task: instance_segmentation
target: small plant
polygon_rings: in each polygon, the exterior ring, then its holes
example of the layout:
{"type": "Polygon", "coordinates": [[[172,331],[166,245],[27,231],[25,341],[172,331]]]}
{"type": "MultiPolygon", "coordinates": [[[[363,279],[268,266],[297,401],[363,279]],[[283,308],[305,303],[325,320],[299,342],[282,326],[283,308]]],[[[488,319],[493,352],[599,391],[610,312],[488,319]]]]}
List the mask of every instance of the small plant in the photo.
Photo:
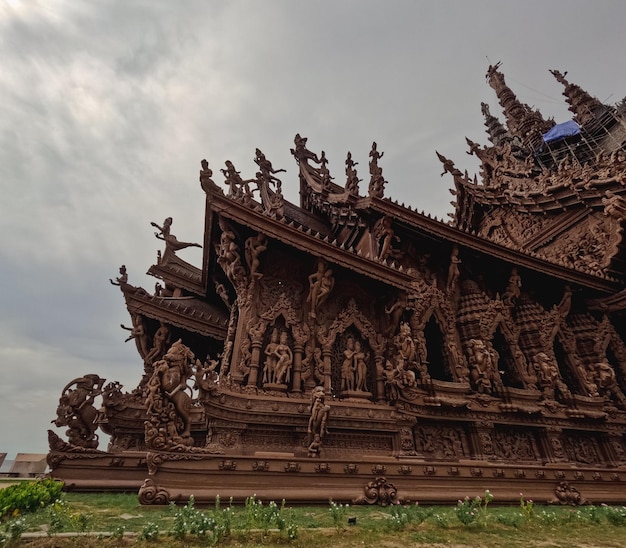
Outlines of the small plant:
{"type": "Polygon", "coordinates": [[[414,504],[405,506],[397,505],[391,507],[391,515],[387,523],[387,525],[390,529],[399,531],[404,529],[410,525],[418,525],[422,523],[428,518],[433,515],[433,509],[421,508],[418,503],[414,504]]]}
{"type": "Polygon", "coordinates": [[[529,522],[534,516],[534,504],[532,499],[527,499],[529,500],[524,499],[523,493],[520,493],[520,508],[525,519],[529,522]]]}
{"type": "MultiPolygon", "coordinates": [[[[219,531],[220,539],[227,536],[230,536],[231,532],[234,515],[234,509],[230,506],[223,509],[218,515],[218,522],[215,533],[216,535],[219,531]]],[[[232,498],[231,503],[232,505],[232,498]]]]}
{"type": "Polygon", "coordinates": [[[443,514],[434,514],[432,517],[438,527],[443,529],[447,529],[449,526],[449,520],[447,516],[443,514]]]}
{"type": "Polygon", "coordinates": [[[147,522],[138,536],[139,540],[154,541],[158,539],[160,532],[159,525],[153,522],[147,522]]]}
{"type": "Polygon", "coordinates": [[[83,534],[88,532],[91,528],[93,520],[93,515],[80,512],[72,515],[72,520],[73,528],[78,532],[83,534]]]}
{"type": "Polygon", "coordinates": [[[122,539],[126,531],[126,530],[125,526],[121,525],[117,526],[113,530],[111,535],[113,539],[118,539],[116,540],[122,539]]]}
{"type": "Polygon", "coordinates": [[[476,496],[473,500],[466,496],[464,500],[459,500],[455,509],[455,512],[458,519],[462,524],[467,526],[475,523],[482,526],[486,524],[488,515],[487,514],[488,504],[494,499],[489,490],[485,490],[484,497],[476,496]]]}
{"type": "Polygon", "coordinates": [[[16,518],[7,523],[6,528],[9,535],[9,538],[12,543],[16,543],[20,540],[22,535],[26,530],[26,522],[24,518],[16,518]]]}
{"type": "Polygon", "coordinates": [[[559,521],[559,517],[554,511],[550,511],[542,510],[538,515],[539,520],[546,525],[552,526],[556,525],[559,521]]]}
{"type": "Polygon", "coordinates": [[[281,533],[285,533],[289,540],[295,540],[298,535],[298,527],[295,522],[293,508],[286,512],[285,507],[285,500],[283,499],[281,503],[280,509],[276,517],[276,523],[278,528],[281,533]]]}
{"type": "Polygon", "coordinates": [[[332,517],[335,528],[339,531],[343,529],[344,524],[346,515],[349,509],[349,504],[339,504],[335,503],[331,498],[329,501],[329,511],[332,517]]]}
{"type": "Polygon", "coordinates": [[[62,531],[67,528],[71,527],[72,516],[69,508],[67,504],[63,499],[59,499],[53,503],[53,504],[46,508],[46,512],[48,520],[48,534],[51,535],[62,531]]]}

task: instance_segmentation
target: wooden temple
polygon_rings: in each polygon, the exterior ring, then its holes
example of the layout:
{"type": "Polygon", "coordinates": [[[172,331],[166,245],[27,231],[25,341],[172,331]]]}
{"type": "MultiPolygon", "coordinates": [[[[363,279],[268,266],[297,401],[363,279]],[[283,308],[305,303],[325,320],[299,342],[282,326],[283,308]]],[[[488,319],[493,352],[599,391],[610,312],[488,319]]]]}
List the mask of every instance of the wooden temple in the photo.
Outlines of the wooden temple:
{"type": "Polygon", "coordinates": [[[447,223],[387,198],[382,154],[374,143],[362,173],[348,152],[344,174],[330,174],[325,154],[309,149],[306,138],[296,135],[292,153],[299,172],[300,205],[284,200],[279,172],[260,150],[256,149],[257,174],[244,179],[229,160],[222,171],[226,186],[218,184],[205,159],[199,180],[207,202],[202,244],[179,241],[172,232],[172,219],[153,225],[165,247],[148,272],[159,280],[154,292],[130,284],[124,266],[117,281],[132,321],[127,339],[135,342],[144,377],[130,393],[93,373],[72,381],[62,391],[55,424],[67,427],[66,440],[49,430],[51,474],[76,490],[137,490],[142,504],[165,504],[194,497],[197,502],[253,496],[293,503],[338,501],[354,503],[449,502],[490,489],[498,502],[518,501],[520,491],[536,501],[565,504],[626,502],[626,444],[625,247],[622,240],[626,209],[626,105],[606,106],[555,70],[574,119],[560,125],[518,100],[496,64],[486,74],[504,115],[502,122],[483,104],[489,145],[466,142],[481,164],[479,175],[471,177],[438,152],[443,168],[453,181],[454,212],[447,223]],[[176,254],[182,248],[200,245],[204,248],[201,266],[190,265],[176,254]],[[98,429],[111,436],[108,448],[98,448],[98,429]]]}

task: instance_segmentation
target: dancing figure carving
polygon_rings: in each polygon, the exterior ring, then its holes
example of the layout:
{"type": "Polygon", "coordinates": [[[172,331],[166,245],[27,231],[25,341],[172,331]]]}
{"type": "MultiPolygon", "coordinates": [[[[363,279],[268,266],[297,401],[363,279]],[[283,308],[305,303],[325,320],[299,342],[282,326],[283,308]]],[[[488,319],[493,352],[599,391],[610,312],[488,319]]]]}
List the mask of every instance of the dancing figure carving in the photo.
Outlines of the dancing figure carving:
{"type": "Polygon", "coordinates": [[[155,238],[165,241],[166,250],[173,252],[189,247],[196,247],[200,248],[202,247],[199,243],[183,242],[179,241],[171,232],[171,226],[173,221],[172,217],[167,217],[164,221],[162,226],[160,226],[156,223],[153,222],[149,223],[160,231],[155,233],[155,238]]]}
{"type": "Polygon", "coordinates": [[[321,447],[324,436],[328,434],[327,425],[328,417],[330,410],[330,406],[325,403],[325,394],[323,386],[318,386],[313,389],[311,396],[311,403],[309,410],[311,414],[309,419],[307,431],[309,441],[308,452],[308,457],[319,457],[321,447]]]}

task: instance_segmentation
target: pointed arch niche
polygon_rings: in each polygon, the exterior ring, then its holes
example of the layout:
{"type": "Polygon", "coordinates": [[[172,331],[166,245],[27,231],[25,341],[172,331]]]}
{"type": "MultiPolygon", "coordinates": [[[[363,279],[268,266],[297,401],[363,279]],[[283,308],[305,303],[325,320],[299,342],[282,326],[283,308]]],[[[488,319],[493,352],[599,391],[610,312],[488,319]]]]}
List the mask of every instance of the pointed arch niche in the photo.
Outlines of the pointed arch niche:
{"type": "Polygon", "coordinates": [[[382,375],[376,366],[382,359],[383,346],[379,343],[376,331],[372,323],[358,308],[353,298],[348,303],[327,329],[322,326],[318,332],[317,337],[321,345],[324,363],[324,386],[327,393],[336,393],[341,391],[341,372],[343,351],[348,338],[361,341],[367,355],[367,369],[366,378],[367,390],[379,399],[383,397],[384,389],[382,382],[382,375]]]}
{"type": "Polygon", "coordinates": [[[502,381],[505,386],[516,388],[525,388],[515,356],[520,356],[515,351],[513,347],[517,344],[513,340],[513,334],[508,330],[503,322],[499,322],[492,336],[492,345],[498,354],[498,368],[502,381]]]}
{"type": "Polygon", "coordinates": [[[423,333],[425,352],[424,360],[427,364],[429,374],[432,379],[449,382],[453,382],[456,380],[452,372],[454,368],[451,368],[445,340],[445,332],[442,328],[437,314],[433,311],[424,325],[423,329],[423,333]]]}

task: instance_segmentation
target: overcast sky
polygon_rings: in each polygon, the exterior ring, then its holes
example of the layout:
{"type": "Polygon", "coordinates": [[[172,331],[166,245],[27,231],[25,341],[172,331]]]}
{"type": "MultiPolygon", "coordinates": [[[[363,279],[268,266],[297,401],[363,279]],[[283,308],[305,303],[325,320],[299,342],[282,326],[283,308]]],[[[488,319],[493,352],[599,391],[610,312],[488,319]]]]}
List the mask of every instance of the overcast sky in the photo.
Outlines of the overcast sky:
{"type": "MultiPolygon", "coordinates": [[[[132,283],[152,290],[155,281],[144,275],[161,246],[149,224],[173,216],[173,233],[184,241],[202,241],[204,198],[197,179],[201,158],[207,158],[220,184],[219,170],[229,158],[245,178],[255,176],[254,149],[260,147],[276,168],[286,168],[282,186],[288,199],[297,201],[297,168],[289,152],[296,132],[308,137],[309,149],[327,154],[331,173],[342,182],[345,156],[349,149],[366,179],[368,154],[373,140],[385,154],[380,164],[388,182],[386,194],[443,218],[450,210],[449,177],[442,178],[435,150],[455,160],[460,169],[476,170],[463,137],[486,143],[480,102],[490,103],[492,113],[501,116],[495,95],[484,80],[487,66],[500,60],[505,77],[520,99],[560,122],[569,118],[561,87],[548,72],[550,68],[568,72],[568,77],[604,102],[614,104],[626,95],[624,22],[626,2],[616,1],[388,1],[162,1],[0,0],[0,229],[7,237],[0,249],[0,368],[0,452],[47,452],[47,434],[62,388],[72,379],[91,372],[122,383],[128,391],[135,387],[143,370],[141,360],[119,324],[130,322],[121,293],[107,281],[125,263],[132,283]]],[[[199,266],[201,251],[183,250],[180,256],[199,266]]]]}

